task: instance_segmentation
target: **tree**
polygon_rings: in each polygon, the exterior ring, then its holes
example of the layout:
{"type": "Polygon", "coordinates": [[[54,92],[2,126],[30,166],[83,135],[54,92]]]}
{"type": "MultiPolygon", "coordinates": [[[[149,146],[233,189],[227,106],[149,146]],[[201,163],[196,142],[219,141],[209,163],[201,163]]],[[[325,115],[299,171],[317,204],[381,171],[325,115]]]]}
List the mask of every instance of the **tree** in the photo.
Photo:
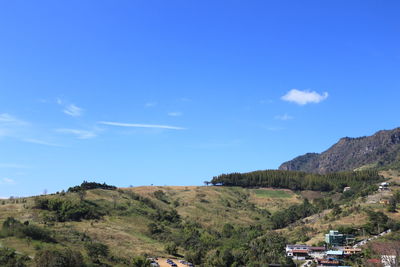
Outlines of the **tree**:
{"type": "Polygon", "coordinates": [[[396,212],[397,204],[396,200],[393,196],[391,199],[390,197],[389,204],[387,210],[388,212],[392,212],[392,213],[396,212]]]}
{"type": "Polygon", "coordinates": [[[130,266],[135,267],[150,267],[151,265],[151,264],[150,260],[149,260],[142,256],[137,256],[132,259],[132,264],[131,262],[130,266]]]}
{"type": "Polygon", "coordinates": [[[262,236],[251,241],[249,245],[248,256],[248,260],[255,263],[286,263],[287,261],[284,251],[285,250],[286,240],[282,235],[274,231],[270,231],[270,232],[262,236]]]}
{"type": "Polygon", "coordinates": [[[178,248],[176,244],[177,243],[172,242],[168,243],[165,247],[165,251],[169,254],[172,255],[176,255],[177,253],[178,248]]]}

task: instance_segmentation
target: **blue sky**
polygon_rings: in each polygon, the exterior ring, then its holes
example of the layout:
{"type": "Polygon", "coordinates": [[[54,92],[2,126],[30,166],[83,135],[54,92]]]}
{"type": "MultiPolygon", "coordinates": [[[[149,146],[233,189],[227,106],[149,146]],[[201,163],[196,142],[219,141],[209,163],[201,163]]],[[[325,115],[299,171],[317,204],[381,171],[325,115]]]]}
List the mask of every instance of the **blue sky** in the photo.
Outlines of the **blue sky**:
{"type": "Polygon", "coordinates": [[[198,185],[218,174],[276,168],[283,162],[303,153],[323,151],[343,136],[357,137],[400,126],[399,108],[400,86],[400,1],[394,1],[129,1],[0,1],[0,197],[33,195],[65,189],[86,179],[122,186],[155,185],[198,185]]]}

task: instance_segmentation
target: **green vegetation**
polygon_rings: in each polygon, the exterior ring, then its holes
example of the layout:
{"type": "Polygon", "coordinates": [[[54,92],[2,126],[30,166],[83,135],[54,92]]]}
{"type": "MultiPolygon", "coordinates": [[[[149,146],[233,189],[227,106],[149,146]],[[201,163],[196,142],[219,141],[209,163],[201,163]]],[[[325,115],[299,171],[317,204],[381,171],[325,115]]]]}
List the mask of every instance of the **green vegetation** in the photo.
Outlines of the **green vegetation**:
{"type": "Polygon", "coordinates": [[[101,183],[83,181],[83,183],[79,186],[70,187],[68,190],[68,192],[76,192],[84,190],[98,189],[111,190],[116,190],[117,188],[117,187],[110,185],[105,184],[107,183],[99,184],[101,183]]]}
{"type": "Polygon", "coordinates": [[[94,203],[87,201],[74,202],[72,201],[59,198],[35,198],[35,207],[39,209],[46,210],[54,212],[46,218],[49,221],[56,221],[60,222],[69,221],[79,221],[82,219],[98,219],[105,214],[98,210],[98,206],[94,203]]]}
{"type": "Polygon", "coordinates": [[[303,203],[304,204],[290,206],[290,207],[277,212],[272,215],[270,219],[271,219],[272,227],[274,229],[278,229],[283,228],[289,225],[290,224],[314,214],[319,210],[314,206],[306,199],[305,199],[303,203]]]}
{"type": "Polygon", "coordinates": [[[55,242],[51,235],[50,231],[34,225],[30,225],[28,221],[22,223],[12,217],[8,217],[4,222],[0,233],[2,237],[13,236],[20,238],[29,238],[35,240],[40,240],[46,242],[55,242]]]}
{"type": "Polygon", "coordinates": [[[35,257],[35,263],[37,267],[85,267],[86,265],[84,261],[81,253],[77,251],[74,251],[68,248],[61,249],[57,249],[51,248],[53,249],[47,249],[39,251],[35,257]]]}
{"type": "Polygon", "coordinates": [[[280,190],[275,190],[261,189],[257,189],[254,191],[257,196],[261,197],[278,198],[288,198],[292,197],[292,194],[286,191],[280,190]]]}
{"type": "Polygon", "coordinates": [[[247,173],[241,173],[223,174],[213,178],[211,182],[214,185],[250,187],[265,187],[282,188],[294,190],[337,191],[338,192],[342,192],[345,187],[351,187],[354,192],[359,192],[371,185],[371,183],[375,183],[384,179],[380,176],[377,171],[371,170],[355,172],[347,172],[327,174],[323,175],[292,171],[270,170],[266,170],[264,171],[258,171],[247,173]]]}
{"type": "Polygon", "coordinates": [[[0,266],[5,267],[25,267],[27,262],[30,260],[28,257],[19,255],[12,249],[4,247],[0,247],[0,266]]]}
{"type": "MultiPolygon", "coordinates": [[[[183,187],[143,187],[111,190],[98,188],[22,199],[4,200],[4,204],[0,206],[0,221],[3,225],[0,236],[0,245],[17,249],[19,253],[11,254],[12,250],[7,250],[7,262],[19,261],[28,266],[51,266],[57,261],[62,266],[150,266],[146,257],[183,257],[196,265],[209,266],[262,266],[269,263],[293,265],[292,261],[286,257],[284,247],[286,243],[304,242],[319,245],[328,229],[335,229],[357,236],[375,234],[386,229],[400,229],[396,212],[387,212],[387,206],[379,204],[367,205],[366,200],[370,194],[375,194],[376,185],[364,185],[365,179],[355,177],[347,179],[357,188],[345,193],[338,189],[326,192],[307,191],[301,192],[286,190],[227,186],[183,187]],[[304,198],[306,194],[310,201],[304,198]]],[[[349,183],[339,184],[333,181],[329,185],[339,188],[349,183]]],[[[275,180],[280,184],[284,178],[275,180]]],[[[393,193],[393,199],[397,199],[397,194],[393,193]]],[[[342,182],[348,178],[341,177],[342,182]]]]}

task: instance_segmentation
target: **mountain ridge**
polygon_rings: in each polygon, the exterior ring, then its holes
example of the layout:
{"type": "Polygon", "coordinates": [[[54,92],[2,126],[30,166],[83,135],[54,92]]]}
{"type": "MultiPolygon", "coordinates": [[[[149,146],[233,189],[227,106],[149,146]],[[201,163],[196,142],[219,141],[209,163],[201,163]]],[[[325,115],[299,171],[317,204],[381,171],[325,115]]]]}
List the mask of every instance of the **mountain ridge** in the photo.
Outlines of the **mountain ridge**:
{"type": "Polygon", "coordinates": [[[370,136],[354,137],[356,138],[347,137],[343,137],[336,143],[322,153],[307,153],[297,157],[280,165],[279,170],[300,171],[323,174],[344,171],[351,171],[360,168],[380,168],[389,166],[400,162],[400,127],[390,130],[381,130],[370,136]]]}

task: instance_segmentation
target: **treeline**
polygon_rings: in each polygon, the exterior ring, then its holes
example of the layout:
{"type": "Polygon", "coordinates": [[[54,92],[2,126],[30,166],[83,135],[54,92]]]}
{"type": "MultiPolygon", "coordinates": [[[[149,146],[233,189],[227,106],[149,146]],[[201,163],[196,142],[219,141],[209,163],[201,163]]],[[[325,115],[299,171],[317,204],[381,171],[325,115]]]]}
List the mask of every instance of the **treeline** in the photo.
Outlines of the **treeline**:
{"type": "Polygon", "coordinates": [[[102,183],[91,182],[83,181],[83,183],[79,186],[80,185],[68,188],[68,192],[75,192],[87,190],[96,189],[115,190],[118,188],[115,186],[109,185],[105,183],[101,184],[102,183]]]}
{"type": "Polygon", "coordinates": [[[324,175],[294,171],[272,170],[265,170],[246,173],[238,173],[224,174],[214,177],[211,182],[214,185],[249,187],[266,187],[281,188],[295,190],[333,191],[342,192],[345,187],[351,187],[354,192],[364,189],[372,183],[376,183],[384,179],[376,170],[369,170],[353,172],[345,172],[325,174],[324,175]]]}

